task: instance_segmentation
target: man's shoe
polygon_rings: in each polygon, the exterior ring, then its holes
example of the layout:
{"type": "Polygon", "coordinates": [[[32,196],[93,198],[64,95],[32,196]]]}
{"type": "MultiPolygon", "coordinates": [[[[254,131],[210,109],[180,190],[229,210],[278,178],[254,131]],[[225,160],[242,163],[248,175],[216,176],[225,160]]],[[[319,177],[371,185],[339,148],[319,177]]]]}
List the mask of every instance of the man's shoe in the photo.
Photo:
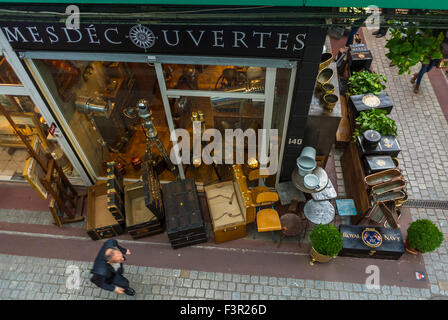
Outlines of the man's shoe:
{"type": "Polygon", "coordinates": [[[418,75],[416,72],[415,75],[414,73],[410,81],[413,85],[415,83],[418,75]]]}
{"type": "Polygon", "coordinates": [[[419,91],[419,84],[415,84],[414,89],[413,91],[415,91],[413,92],[417,94],[419,91]]]}
{"type": "Polygon", "coordinates": [[[134,296],[136,292],[135,291],[135,290],[131,288],[127,288],[124,292],[126,294],[130,296],[134,296]]]}

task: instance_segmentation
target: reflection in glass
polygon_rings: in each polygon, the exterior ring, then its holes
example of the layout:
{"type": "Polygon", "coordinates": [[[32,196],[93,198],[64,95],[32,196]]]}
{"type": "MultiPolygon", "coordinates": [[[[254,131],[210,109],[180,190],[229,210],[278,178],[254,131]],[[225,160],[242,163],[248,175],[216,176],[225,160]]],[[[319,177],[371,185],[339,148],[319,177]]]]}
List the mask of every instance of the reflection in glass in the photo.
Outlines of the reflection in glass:
{"type": "Polygon", "coordinates": [[[231,92],[241,92],[264,93],[266,68],[256,67],[217,66],[195,65],[165,64],[163,67],[167,89],[200,90],[213,90],[231,92]]]}
{"type": "Polygon", "coordinates": [[[16,75],[12,68],[6,60],[5,56],[0,56],[0,84],[20,84],[20,81],[16,75]]]}

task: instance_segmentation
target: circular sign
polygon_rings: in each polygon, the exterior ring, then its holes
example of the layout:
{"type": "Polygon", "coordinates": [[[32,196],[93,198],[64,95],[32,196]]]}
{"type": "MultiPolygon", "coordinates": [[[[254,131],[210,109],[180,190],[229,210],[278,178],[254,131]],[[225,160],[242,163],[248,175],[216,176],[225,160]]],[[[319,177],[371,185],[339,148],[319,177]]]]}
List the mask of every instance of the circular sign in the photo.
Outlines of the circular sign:
{"type": "Polygon", "coordinates": [[[132,43],[138,47],[145,49],[148,49],[152,47],[155,43],[156,38],[154,34],[148,27],[140,25],[135,25],[130,29],[129,34],[129,38],[131,39],[132,43]]]}
{"type": "Polygon", "coordinates": [[[381,102],[379,98],[375,95],[373,94],[367,94],[362,98],[362,102],[367,106],[373,108],[379,106],[381,102]]]}
{"type": "Polygon", "coordinates": [[[380,233],[376,230],[372,228],[366,228],[362,233],[361,237],[363,242],[368,246],[374,248],[381,246],[382,242],[382,237],[380,233]]]}

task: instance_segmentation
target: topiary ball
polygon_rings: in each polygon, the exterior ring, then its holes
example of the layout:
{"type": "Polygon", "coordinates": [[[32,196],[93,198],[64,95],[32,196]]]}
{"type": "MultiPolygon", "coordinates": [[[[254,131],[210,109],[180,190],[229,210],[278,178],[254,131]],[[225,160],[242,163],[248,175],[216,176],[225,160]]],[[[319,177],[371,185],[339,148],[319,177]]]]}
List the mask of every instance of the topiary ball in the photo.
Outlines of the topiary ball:
{"type": "Polygon", "coordinates": [[[337,255],[342,249],[342,244],[343,240],[342,235],[336,227],[332,225],[315,225],[312,230],[310,234],[311,243],[313,248],[320,254],[333,257],[337,255]]]}
{"type": "Polygon", "coordinates": [[[430,252],[435,250],[441,245],[444,240],[443,234],[437,227],[434,223],[427,219],[419,219],[411,223],[407,231],[408,232],[407,239],[409,246],[413,248],[422,253],[430,252]]]}

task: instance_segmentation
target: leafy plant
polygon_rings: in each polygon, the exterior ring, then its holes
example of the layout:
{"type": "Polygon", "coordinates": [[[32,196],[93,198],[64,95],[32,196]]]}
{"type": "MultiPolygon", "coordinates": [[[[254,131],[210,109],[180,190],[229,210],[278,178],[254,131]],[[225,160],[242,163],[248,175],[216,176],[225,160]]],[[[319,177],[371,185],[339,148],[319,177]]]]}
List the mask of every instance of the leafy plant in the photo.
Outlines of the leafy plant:
{"type": "Polygon", "coordinates": [[[323,255],[334,257],[341,251],[342,247],[342,242],[343,240],[342,235],[336,227],[330,224],[326,225],[315,225],[312,230],[310,234],[311,243],[313,248],[319,253],[323,255]]]}
{"type": "Polygon", "coordinates": [[[420,62],[427,65],[431,59],[439,59],[443,58],[440,46],[444,39],[444,34],[440,31],[437,35],[430,29],[421,30],[411,25],[403,26],[405,25],[395,22],[391,22],[399,27],[391,27],[390,32],[392,36],[387,42],[386,47],[390,50],[386,55],[399,69],[399,74],[403,74],[405,72],[410,73],[410,68],[420,62]]]}
{"type": "Polygon", "coordinates": [[[418,219],[410,224],[407,231],[408,234],[407,239],[409,245],[413,248],[422,253],[434,251],[436,249],[441,245],[444,239],[442,232],[440,231],[434,223],[427,219],[418,219]]]}
{"type": "Polygon", "coordinates": [[[353,138],[356,142],[357,137],[362,135],[366,130],[374,130],[378,132],[382,135],[390,135],[397,136],[397,126],[394,120],[388,117],[386,110],[378,109],[372,109],[367,111],[361,111],[359,116],[355,120],[358,127],[355,129],[353,138]]]}
{"type": "Polygon", "coordinates": [[[387,82],[387,78],[383,75],[375,73],[372,73],[366,70],[358,72],[354,72],[352,76],[349,78],[348,83],[349,87],[348,94],[351,95],[359,95],[363,94],[372,93],[377,95],[387,87],[382,82],[387,82]]]}

